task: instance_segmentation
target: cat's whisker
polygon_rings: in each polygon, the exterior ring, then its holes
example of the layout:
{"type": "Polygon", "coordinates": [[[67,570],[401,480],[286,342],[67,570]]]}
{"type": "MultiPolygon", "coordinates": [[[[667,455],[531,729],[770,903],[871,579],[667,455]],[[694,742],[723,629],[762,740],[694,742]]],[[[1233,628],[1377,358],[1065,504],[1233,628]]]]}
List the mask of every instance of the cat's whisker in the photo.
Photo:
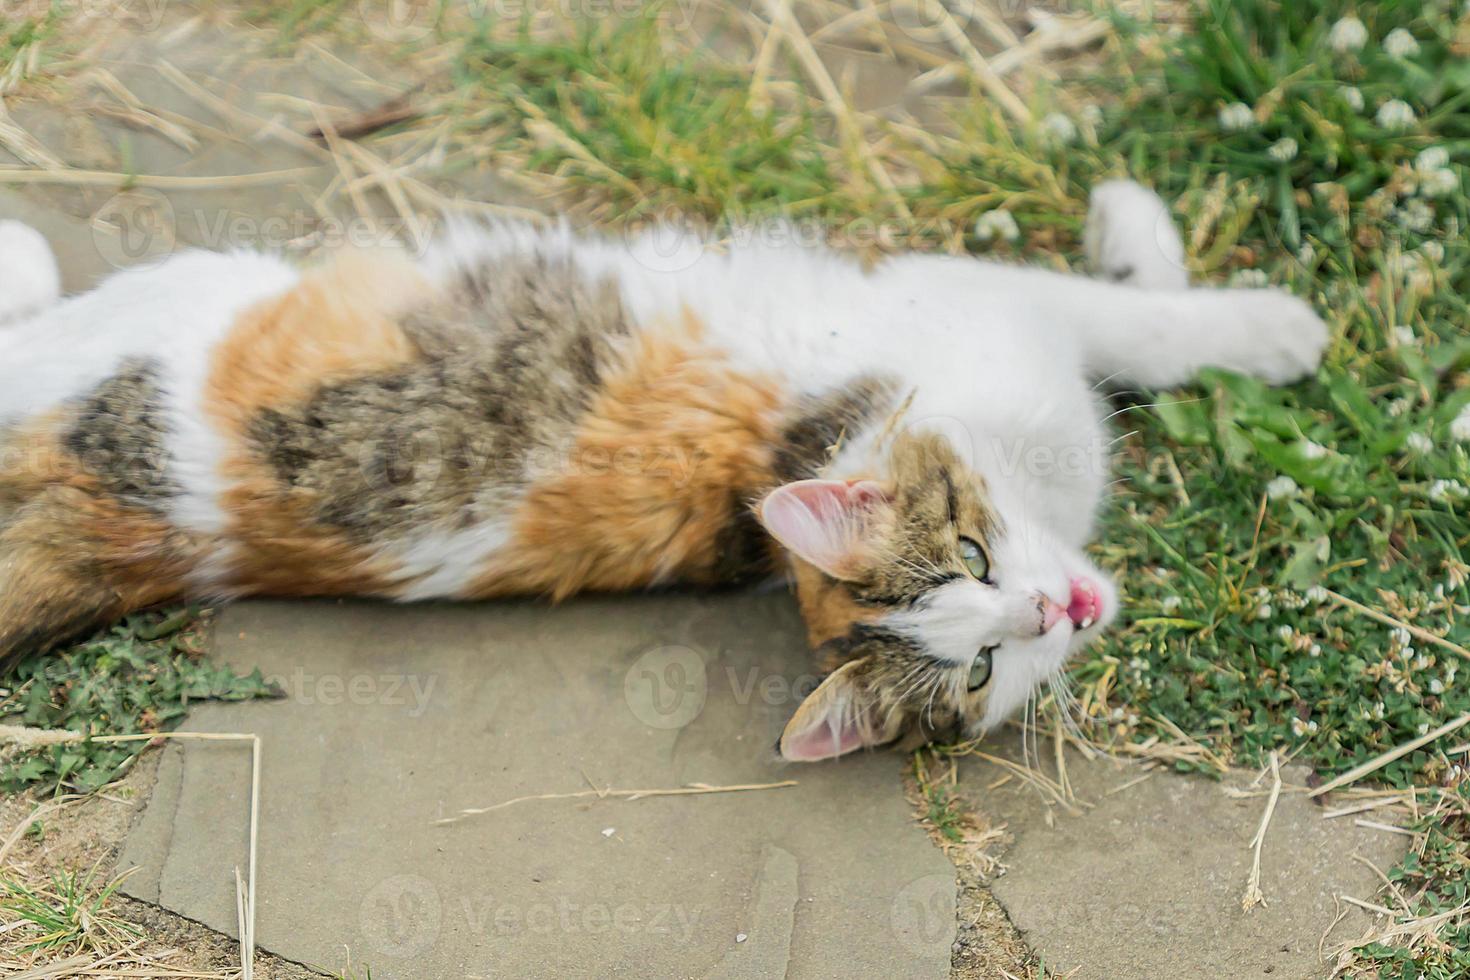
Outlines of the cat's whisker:
{"type": "Polygon", "coordinates": [[[1201,398],[1187,399],[1176,401],[1133,404],[1125,406],[1103,417],[1100,421],[1104,425],[1114,418],[1127,412],[1142,409],[1156,407],[1166,404],[1188,404],[1202,402],[1207,399],[1201,398]]]}

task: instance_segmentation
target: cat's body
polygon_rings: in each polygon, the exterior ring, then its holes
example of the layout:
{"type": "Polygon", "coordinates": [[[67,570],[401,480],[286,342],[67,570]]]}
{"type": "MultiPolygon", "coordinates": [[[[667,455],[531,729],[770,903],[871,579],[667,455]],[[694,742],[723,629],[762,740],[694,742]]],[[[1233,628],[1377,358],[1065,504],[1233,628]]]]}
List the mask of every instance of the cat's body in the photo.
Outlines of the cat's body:
{"type": "Polygon", "coordinates": [[[305,272],[265,255],[186,253],[46,308],[11,281],[26,236],[0,234],[0,322],[8,295],[27,298],[0,337],[0,658],[33,650],[142,606],[189,596],[356,594],[411,600],[734,583],[793,572],[812,637],[836,671],[793,720],[782,749],[791,758],[819,758],[902,734],[993,725],[1114,613],[1113,590],[1082,554],[1105,483],[1108,451],[1095,383],[1170,385],[1214,364],[1285,382],[1314,368],[1326,331],[1304,304],[1276,291],[1191,290],[1166,248],[1117,229],[1166,216],[1155,197],[1127,184],[1097,195],[1089,245],[1102,268],[1166,288],[1152,290],[964,259],[907,255],[867,272],[838,254],[774,242],[661,255],[656,242],[587,241],[559,229],[458,228],[418,262],[392,253],[353,254],[305,272]]]}

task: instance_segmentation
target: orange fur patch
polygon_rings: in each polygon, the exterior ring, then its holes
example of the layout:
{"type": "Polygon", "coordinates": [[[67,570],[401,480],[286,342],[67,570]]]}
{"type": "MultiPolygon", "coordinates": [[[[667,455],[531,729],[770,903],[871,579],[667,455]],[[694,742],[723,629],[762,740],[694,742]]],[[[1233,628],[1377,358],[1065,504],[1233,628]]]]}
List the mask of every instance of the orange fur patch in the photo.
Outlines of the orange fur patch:
{"type": "Polygon", "coordinates": [[[198,543],[147,510],[127,504],[107,492],[76,457],[61,449],[58,438],[67,420],[60,414],[31,422],[0,445],[5,465],[0,472],[0,658],[41,648],[139,609],[183,597],[187,574],[198,554],[198,543]]]}
{"type": "Polygon", "coordinates": [[[468,598],[539,592],[559,599],[584,590],[625,590],[673,581],[715,585],[720,579],[722,537],[749,506],[749,498],[773,484],[772,454],[780,422],[781,393],[775,381],[733,369],[719,353],[702,344],[698,322],[687,316],[682,330],[642,332],[634,338],[624,372],[612,374],[584,417],[564,468],[529,488],[515,515],[513,540],[471,587],[468,598]]]}
{"type": "MultiPolygon", "coordinates": [[[[811,647],[816,650],[829,640],[846,635],[854,624],[874,622],[882,616],[882,610],[864,606],[854,600],[849,592],[811,565],[792,556],[791,560],[795,581],[795,588],[811,647]]],[[[833,668],[837,664],[828,664],[827,669],[833,668]]]]}
{"type": "Polygon", "coordinates": [[[236,544],[231,578],[242,588],[278,595],[383,594],[391,589],[393,568],[373,557],[372,552],[314,521],[312,502],[287,492],[270,469],[248,451],[246,431],[250,421],[266,408],[283,409],[306,401],[322,386],[403,365],[415,359],[418,350],[397,323],[397,316],[424,298],[429,285],[409,259],[391,252],[349,252],[306,274],[296,287],[246,313],[213,353],[204,404],[233,447],[223,467],[230,483],[222,502],[232,518],[226,535],[236,544]]]}

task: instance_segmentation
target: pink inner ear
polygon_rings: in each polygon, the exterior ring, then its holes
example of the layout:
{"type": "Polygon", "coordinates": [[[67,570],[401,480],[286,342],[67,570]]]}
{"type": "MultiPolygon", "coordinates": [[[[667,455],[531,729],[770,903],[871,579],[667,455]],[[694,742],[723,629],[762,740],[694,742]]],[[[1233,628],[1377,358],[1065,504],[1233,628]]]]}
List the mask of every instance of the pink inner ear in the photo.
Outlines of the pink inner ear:
{"type": "Polygon", "coordinates": [[[866,519],[870,510],[887,499],[881,486],[873,481],[806,480],[784,485],[771,492],[761,503],[759,513],[761,522],[779,542],[801,558],[837,577],[842,577],[842,567],[859,549],[866,531],[866,519]]]}
{"type": "Polygon", "coordinates": [[[800,734],[783,736],[780,745],[781,756],[790,761],[811,762],[837,757],[862,747],[865,743],[856,726],[850,723],[842,724],[835,732],[830,724],[821,723],[800,734]]]}

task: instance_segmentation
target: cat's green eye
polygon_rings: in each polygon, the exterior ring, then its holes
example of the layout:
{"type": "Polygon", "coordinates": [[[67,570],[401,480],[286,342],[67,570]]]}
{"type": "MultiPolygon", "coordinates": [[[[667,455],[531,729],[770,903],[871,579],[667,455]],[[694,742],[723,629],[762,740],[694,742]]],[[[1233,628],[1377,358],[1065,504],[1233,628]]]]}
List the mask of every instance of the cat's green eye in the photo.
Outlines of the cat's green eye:
{"type": "Polygon", "coordinates": [[[990,571],[989,562],[984,550],[973,540],[961,537],[960,542],[960,556],[970,574],[975,578],[983,581],[988,580],[990,571]]]}
{"type": "Polygon", "coordinates": [[[968,679],[968,690],[973,692],[984,686],[990,678],[992,670],[992,665],[994,646],[980,650],[970,668],[968,679]]]}

